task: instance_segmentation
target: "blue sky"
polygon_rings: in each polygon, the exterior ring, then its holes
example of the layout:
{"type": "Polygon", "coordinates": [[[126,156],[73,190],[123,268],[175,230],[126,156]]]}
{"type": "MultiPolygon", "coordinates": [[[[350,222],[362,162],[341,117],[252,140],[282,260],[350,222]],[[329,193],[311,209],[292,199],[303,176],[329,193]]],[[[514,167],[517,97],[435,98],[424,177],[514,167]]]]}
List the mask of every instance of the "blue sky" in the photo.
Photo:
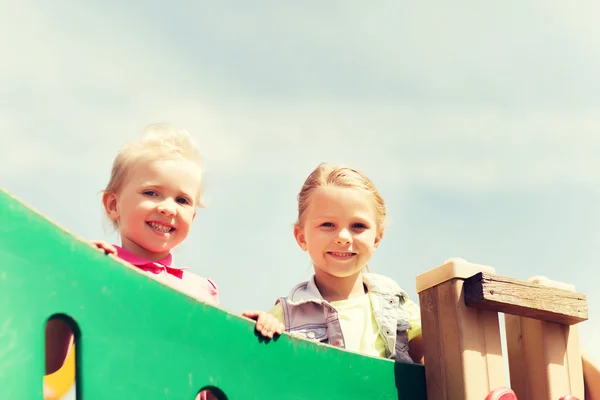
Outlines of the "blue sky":
{"type": "Polygon", "coordinates": [[[394,277],[415,298],[415,276],[454,255],[495,267],[498,274],[524,279],[536,274],[571,283],[589,296],[590,320],[580,326],[583,349],[600,362],[600,348],[594,339],[600,328],[597,261],[600,237],[600,27],[597,21],[600,7],[596,2],[560,3],[527,0],[496,5],[459,1],[446,5],[396,1],[364,1],[292,2],[143,2],[4,2],[0,19],[0,135],[0,184],[64,227],[84,238],[115,240],[103,218],[98,192],[106,185],[112,160],[120,146],[150,122],[169,121],[188,129],[199,142],[206,161],[206,209],[200,210],[191,235],[176,254],[178,263],[218,282],[223,306],[238,312],[246,308],[267,309],[297,282],[309,278],[312,264],[295,244],[291,229],[296,215],[296,195],[304,179],[319,162],[346,163],[359,168],[372,178],[388,203],[390,226],[371,264],[374,271],[394,277]]]}

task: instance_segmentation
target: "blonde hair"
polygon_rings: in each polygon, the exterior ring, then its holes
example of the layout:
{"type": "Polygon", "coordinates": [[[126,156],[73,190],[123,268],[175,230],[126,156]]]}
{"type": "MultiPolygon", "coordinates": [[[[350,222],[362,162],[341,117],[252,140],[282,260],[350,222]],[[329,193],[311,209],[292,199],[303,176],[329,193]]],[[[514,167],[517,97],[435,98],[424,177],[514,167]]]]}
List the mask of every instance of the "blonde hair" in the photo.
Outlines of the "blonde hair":
{"type": "Polygon", "coordinates": [[[385,227],[386,221],[386,210],[385,203],[374,184],[368,177],[359,171],[350,167],[344,166],[339,166],[325,163],[321,163],[317,167],[308,177],[304,183],[297,197],[298,203],[298,216],[297,225],[302,226],[302,216],[308,207],[311,193],[316,189],[320,187],[333,186],[364,190],[372,195],[373,202],[375,206],[377,221],[378,231],[382,231],[385,227]]]}
{"type": "MultiPolygon", "coordinates": [[[[126,144],[119,152],[113,162],[110,178],[103,193],[118,193],[124,185],[128,175],[135,164],[141,160],[190,160],[198,166],[200,174],[202,173],[201,157],[197,146],[188,132],[173,125],[164,123],[155,123],[147,126],[142,132],[139,138],[126,144]]],[[[201,198],[201,191],[199,191],[195,199],[197,207],[204,207],[201,198]]],[[[115,230],[118,226],[116,221],[111,221],[115,230]]]]}

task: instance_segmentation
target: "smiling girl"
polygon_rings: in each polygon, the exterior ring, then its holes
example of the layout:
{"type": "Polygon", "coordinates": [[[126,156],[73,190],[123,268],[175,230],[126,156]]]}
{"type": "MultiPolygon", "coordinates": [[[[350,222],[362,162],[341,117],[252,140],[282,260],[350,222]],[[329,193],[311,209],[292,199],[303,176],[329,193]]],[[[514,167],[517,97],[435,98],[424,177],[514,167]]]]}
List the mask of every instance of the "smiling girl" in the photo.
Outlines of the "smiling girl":
{"type": "MultiPolygon", "coordinates": [[[[109,181],[102,195],[102,202],[105,213],[121,236],[121,246],[114,246],[98,241],[91,242],[108,253],[116,254],[119,258],[129,263],[145,274],[162,283],[205,303],[218,305],[219,301],[217,288],[213,281],[195,274],[173,263],[171,251],[187,238],[198,208],[202,206],[202,173],[199,150],[188,132],[167,124],[152,124],[145,129],[140,138],[129,143],[123,147],[114,160],[109,181]]],[[[46,330],[46,374],[53,373],[63,366],[73,342],[73,335],[66,323],[58,319],[49,320],[46,330]]],[[[282,326],[274,317],[264,312],[248,311],[241,314],[254,320],[261,319],[256,327],[261,334],[270,338],[282,331],[282,326]]],[[[45,398],[54,398],[50,385],[44,385],[45,398]]],[[[215,399],[211,393],[203,391],[198,399],[215,399]]],[[[71,374],[71,383],[74,378],[74,370],[71,374]]]]}
{"type": "Polygon", "coordinates": [[[280,298],[270,312],[284,324],[286,331],[304,338],[369,355],[406,362],[421,362],[423,357],[419,308],[393,280],[382,275],[366,272],[368,263],[383,238],[386,219],[386,210],[384,202],[371,180],[357,170],[348,167],[320,164],[306,180],[298,196],[298,219],[294,227],[294,235],[300,248],[308,253],[312,261],[315,273],[311,280],[299,284],[285,297],[280,298]]]}

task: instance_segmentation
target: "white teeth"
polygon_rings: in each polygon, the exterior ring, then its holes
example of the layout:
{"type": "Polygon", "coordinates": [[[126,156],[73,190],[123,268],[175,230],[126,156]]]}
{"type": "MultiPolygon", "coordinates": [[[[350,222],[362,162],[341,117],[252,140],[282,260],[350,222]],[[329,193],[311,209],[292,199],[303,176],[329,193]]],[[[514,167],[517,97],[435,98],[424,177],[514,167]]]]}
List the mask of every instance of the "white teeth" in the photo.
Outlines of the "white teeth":
{"type": "Polygon", "coordinates": [[[347,253],[343,252],[345,253],[337,252],[331,252],[329,253],[335,256],[340,256],[342,257],[351,256],[355,253],[347,253]]]}
{"type": "Polygon", "coordinates": [[[169,226],[153,222],[148,222],[148,226],[149,225],[154,229],[162,233],[167,233],[171,231],[173,229],[169,226]]]}

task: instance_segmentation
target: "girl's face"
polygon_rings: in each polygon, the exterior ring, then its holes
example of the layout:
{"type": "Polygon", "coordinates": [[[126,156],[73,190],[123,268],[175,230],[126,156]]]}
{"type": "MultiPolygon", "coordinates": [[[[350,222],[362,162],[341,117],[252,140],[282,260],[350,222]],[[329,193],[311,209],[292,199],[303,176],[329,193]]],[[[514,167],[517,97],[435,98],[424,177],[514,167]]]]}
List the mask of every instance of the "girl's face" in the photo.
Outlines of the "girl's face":
{"type": "Polygon", "coordinates": [[[332,186],[326,186],[315,189],[308,199],[308,206],[302,216],[302,226],[296,225],[294,234],[299,245],[303,250],[308,251],[313,263],[317,277],[321,274],[337,277],[346,277],[360,273],[367,264],[382,238],[383,232],[378,228],[376,211],[372,195],[365,190],[332,186]]]}
{"type": "Polygon", "coordinates": [[[133,253],[150,260],[157,261],[167,256],[170,250],[182,242],[188,235],[196,210],[196,200],[201,185],[199,168],[192,162],[187,160],[141,160],[134,165],[126,178],[126,182],[118,193],[106,193],[103,200],[106,211],[110,219],[117,222],[122,240],[122,246],[133,253]]]}

